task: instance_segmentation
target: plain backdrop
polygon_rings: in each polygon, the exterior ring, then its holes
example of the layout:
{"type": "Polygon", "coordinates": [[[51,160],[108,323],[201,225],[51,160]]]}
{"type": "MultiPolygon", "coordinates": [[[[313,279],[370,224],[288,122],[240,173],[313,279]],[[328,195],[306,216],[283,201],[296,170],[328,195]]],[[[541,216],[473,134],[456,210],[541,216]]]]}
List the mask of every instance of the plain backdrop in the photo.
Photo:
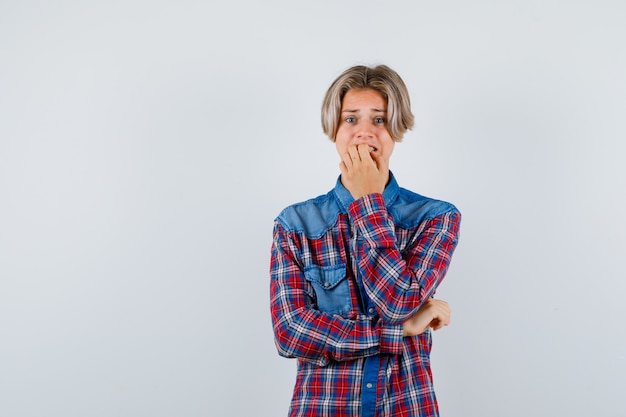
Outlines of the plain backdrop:
{"type": "Polygon", "coordinates": [[[626,369],[625,280],[626,3],[620,0],[419,1],[74,1],[0,0],[0,415],[4,417],[285,416],[295,378],[295,362],[276,355],[269,313],[269,255],[273,220],[284,206],[328,192],[340,172],[334,146],[322,133],[319,120],[322,97],[332,80],[351,64],[387,64],[399,72],[410,90],[417,125],[396,148],[390,164],[401,185],[425,195],[454,202],[463,213],[461,240],[438,296],[452,304],[453,323],[434,335],[433,368],[442,417],[625,416],[626,369]]]}

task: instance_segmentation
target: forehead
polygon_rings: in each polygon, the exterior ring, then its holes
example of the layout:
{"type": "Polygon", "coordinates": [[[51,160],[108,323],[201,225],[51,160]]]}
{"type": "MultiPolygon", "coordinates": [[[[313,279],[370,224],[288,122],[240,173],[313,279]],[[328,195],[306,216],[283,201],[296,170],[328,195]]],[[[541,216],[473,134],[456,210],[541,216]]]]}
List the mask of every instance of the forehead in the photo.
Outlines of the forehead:
{"type": "Polygon", "coordinates": [[[386,108],[387,103],[379,91],[371,89],[351,89],[346,92],[342,100],[342,110],[350,110],[371,109],[377,109],[381,110],[386,108]]]}

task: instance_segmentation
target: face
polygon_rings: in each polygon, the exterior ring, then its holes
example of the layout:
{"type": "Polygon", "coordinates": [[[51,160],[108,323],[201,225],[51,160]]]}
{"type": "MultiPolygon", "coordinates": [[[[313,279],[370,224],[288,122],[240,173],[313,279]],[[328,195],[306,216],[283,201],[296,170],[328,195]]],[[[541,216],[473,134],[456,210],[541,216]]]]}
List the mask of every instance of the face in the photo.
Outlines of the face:
{"type": "Polygon", "coordinates": [[[379,159],[383,159],[388,162],[394,148],[395,143],[387,129],[387,102],[378,91],[371,89],[352,89],[347,91],[343,97],[340,120],[335,140],[336,148],[340,156],[346,153],[351,145],[367,144],[379,159]]]}

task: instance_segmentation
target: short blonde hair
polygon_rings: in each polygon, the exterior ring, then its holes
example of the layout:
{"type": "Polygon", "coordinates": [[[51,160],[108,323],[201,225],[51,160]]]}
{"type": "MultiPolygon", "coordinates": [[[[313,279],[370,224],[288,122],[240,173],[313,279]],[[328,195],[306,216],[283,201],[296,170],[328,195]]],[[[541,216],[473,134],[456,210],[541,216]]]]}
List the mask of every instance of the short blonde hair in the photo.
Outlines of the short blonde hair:
{"type": "Polygon", "coordinates": [[[384,65],[372,67],[358,65],[347,69],[332,83],[325,95],[322,106],[321,120],[324,133],[334,142],[340,121],[342,101],[347,91],[354,89],[371,89],[379,92],[387,102],[387,128],[394,141],[401,141],[406,131],[412,129],[414,122],[414,116],[411,111],[409,94],[406,85],[398,74],[390,68],[384,65]]]}

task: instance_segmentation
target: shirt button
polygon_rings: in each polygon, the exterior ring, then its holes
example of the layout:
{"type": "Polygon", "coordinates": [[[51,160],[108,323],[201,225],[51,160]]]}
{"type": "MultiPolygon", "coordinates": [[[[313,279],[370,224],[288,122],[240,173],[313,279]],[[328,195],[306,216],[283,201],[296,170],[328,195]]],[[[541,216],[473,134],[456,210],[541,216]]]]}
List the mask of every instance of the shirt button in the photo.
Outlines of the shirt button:
{"type": "Polygon", "coordinates": [[[331,285],[330,284],[329,282],[325,282],[324,285],[325,288],[327,288],[331,285]]]}
{"type": "Polygon", "coordinates": [[[366,386],[369,390],[370,389],[373,387],[373,384],[371,383],[367,383],[366,386]]]}
{"type": "Polygon", "coordinates": [[[368,311],[370,314],[374,314],[375,313],[375,309],[372,307],[371,306],[368,310],[368,311]]]}

